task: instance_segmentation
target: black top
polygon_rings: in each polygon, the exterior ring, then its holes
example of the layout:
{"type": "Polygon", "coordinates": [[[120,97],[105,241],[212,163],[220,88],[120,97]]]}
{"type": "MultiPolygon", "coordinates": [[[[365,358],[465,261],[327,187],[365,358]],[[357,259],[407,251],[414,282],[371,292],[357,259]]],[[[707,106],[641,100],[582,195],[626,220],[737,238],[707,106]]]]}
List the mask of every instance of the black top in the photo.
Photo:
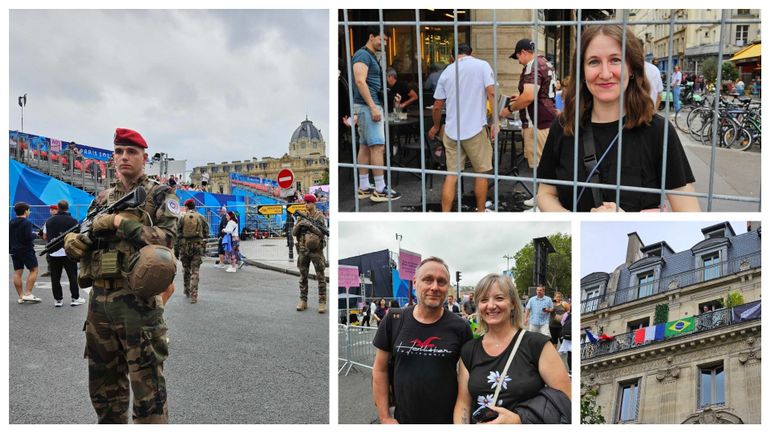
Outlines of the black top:
{"type": "Polygon", "coordinates": [[[388,96],[388,110],[393,113],[395,106],[395,95],[398,94],[401,96],[401,101],[403,102],[409,99],[409,93],[412,88],[403,81],[397,80],[393,86],[394,87],[388,87],[387,98],[388,96]]]}
{"type": "Polygon", "coordinates": [[[394,363],[392,383],[394,388],[395,406],[395,418],[401,423],[431,423],[436,424],[453,423],[453,411],[457,395],[456,370],[461,348],[472,336],[469,325],[455,314],[444,313],[438,321],[432,324],[422,324],[413,317],[413,307],[407,307],[401,313],[400,333],[392,339],[390,334],[397,331],[390,326],[390,316],[380,325],[373,342],[376,348],[392,353],[394,363]],[[395,342],[393,347],[389,346],[391,340],[395,342]]]}
{"type": "Polygon", "coordinates": [[[9,250],[10,254],[16,254],[34,251],[34,245],[33,243],[36,238],[35,230],[33,224],[26,218],[20,217],[16,217],[9,222],[9,250]]]}
{"type": "MultiPolygon", "coordinates": [[[[624,129],[622,139],[621,185],[654,188],[660,188],[662,176],[664,120],[660,115],[654,115],[651,124],[630,129],[624,129]]],[[[538,168],[538,176],[545,179],[566,180],[572,182],[574,173],[574,136],[565,136],[559,121],[552,123],[538,168]]],[[[665,189],[675,189],[696,181],[674,126],[669,122],[665,189]]],[[[620,207],[626,212],[636,212],[647,209],[659,208],[661,195],[652,193],[642,193],[620,190],[620,207]]],[[[597,162],[618,133],[618,121],[609,123],[592,123],[595,139],[597,162]]],[[[598,168],[600,183],[615,185],[617,170],[617,152],[620,144],[618,139],[598,168]]],[[[573,186],[556,186],[560,203],[568,210],[573,210],[573,186]]],[[[578,172],[577,181],[582,182],[587,181],[587,171],[583,162],[584,151],[582,142],[578,140],[578,172]]],[[[577,206],[577,211],[589,211],[594,207],[591,189],[587,187],[577,206]]],[[[616,189],[600,189],[604,201],[615,202],[616,189]]],[[[577,193],[580,197],[582,187],[577,187],[577,193]]]]}
{"type": "Polygon", "coordinates": [[[78,225],[78,222],[67,212],[63,212],[59,211],[58,213],[47,220],[45,224],[46,230],[46,237],[49,242],[73,227],[78,225]]]}
{"type": "MultiPolygon", "coordinates": [[[[550,344],[550,339],[542,334],[534,332],[527,332],[524,336],[504,379],[496,406],[512,410],[515,405],[536,395],[545,385],[538,368],[539,358],[546,344],[550,344]]],[[[473,340],[463,345],[461,354],[462,361],[469,373],[468,390],[471,396],[471,413],[478,409],[481,405],[491,405],[498,381],[521,330],[515,334],[505,351],[496,357],[489,356],[483,349],[482,338],[473,340]]]]}

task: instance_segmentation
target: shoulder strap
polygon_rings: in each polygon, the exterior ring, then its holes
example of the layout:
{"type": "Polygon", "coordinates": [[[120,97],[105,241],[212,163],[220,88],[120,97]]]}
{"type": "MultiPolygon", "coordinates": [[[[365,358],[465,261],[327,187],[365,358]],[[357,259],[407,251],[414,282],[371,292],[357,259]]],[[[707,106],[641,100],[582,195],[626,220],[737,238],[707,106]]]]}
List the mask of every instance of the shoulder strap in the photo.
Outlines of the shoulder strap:
{"type": "MultiPolygon", "coordinates": [[[[599,177],[598,172],[596,169],[597,164],[595,140],[593,131],[589,121],[583,128],[582,141],[584,152],[583,162],[586,169],[586,173],[591,175],[587,181],[593,183],[599,183],[599,177]]],[[[594,203],[594,207],[600,206],[603,202],[599,188],[590,188],[592,193],[594,203]]]]}
{"type": "Polygon", "coordinates": [[[392,350],[396,341],[396,337],[400,332],[403,325],[403,321],[401,315],[403,314],[403,310],[400,308],[390,308],[387,313],[388,325],[390,327],[389,344],[391,351],[391,357],[393,352],[392,350]],[[395,332],[393,332],[394,328],[395,323],[395,332]]]}
{"type": "Polygon", "coordinates": [[[496,404],[501,388],[502,383],[504,379],[521,342],[525,333],[528,332],[522,328],[505,366],[501,373],[497,384],[495,393],[493,399],[493,404],[496,404]]]}

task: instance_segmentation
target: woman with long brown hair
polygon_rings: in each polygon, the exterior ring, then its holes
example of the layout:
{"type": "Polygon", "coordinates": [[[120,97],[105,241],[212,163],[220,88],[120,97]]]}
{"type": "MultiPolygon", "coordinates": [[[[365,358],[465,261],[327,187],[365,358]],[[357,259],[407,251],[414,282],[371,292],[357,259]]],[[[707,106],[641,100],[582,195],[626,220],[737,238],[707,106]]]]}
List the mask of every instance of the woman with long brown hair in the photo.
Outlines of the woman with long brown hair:
{"type": "MultiPolygon", "coordinates": [[[[538,170],[538,176],[547,179],[617,185],[618,152],[621,152],[620,185],[659,189],[662,184],[668,192],[694,192],[694,177],[675,129],[669,122],[667,147],[664,144],[665,118],[655,114],[655,107],[649,96],[649,84],[645,78],[643,48],[635,36],[627,29],[625,39],[625,61],[622,54],[623,28],[617,25],[596,25],[583,28],[580,44],[575,48],[580,50],[580,65],[575,51],[570,77],[574,78],[564,90],[564,111],[550,129],[538,170]],[[619,121],[623,124],[622,135],[619,131],[619,121]],[[577,157],[577,176],[575,176],[575,161],[577,157]],[[575,134],[578,135],[576,156],[575,134]],[[576,111],[579,125],[575,125],[576,111]],[[581,69],[578,78],[578,65],[581,69]]],[[[572,211],[610,212],[621,211],[662,211],[660,194],[621,190],[620,202],[616,203],[616,189],[577,187],[577,205],[573,206],[573,185],[542,184],[539,188],[537,198],[538,207],[544,211],[572,211]]],[[[700,211],[697,199],[692,196],[665,194],[672,211],[700,211]]]]}

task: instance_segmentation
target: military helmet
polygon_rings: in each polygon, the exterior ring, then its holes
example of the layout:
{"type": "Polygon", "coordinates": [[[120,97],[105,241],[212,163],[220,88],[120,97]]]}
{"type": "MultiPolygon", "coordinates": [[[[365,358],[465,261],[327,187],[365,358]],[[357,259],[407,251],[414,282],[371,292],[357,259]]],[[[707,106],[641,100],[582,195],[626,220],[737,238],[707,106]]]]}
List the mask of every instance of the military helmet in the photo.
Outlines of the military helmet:
{"type": "Polygon", "coordinates": [[[147,245],[134,254],[129,261],[127,277],[129,288],[136,295],[147,298],[158,295],[164,292],[173,281],[176,271],[176,262],[174,254],[172,250],[166,247],[157,245],[147,245]]]}

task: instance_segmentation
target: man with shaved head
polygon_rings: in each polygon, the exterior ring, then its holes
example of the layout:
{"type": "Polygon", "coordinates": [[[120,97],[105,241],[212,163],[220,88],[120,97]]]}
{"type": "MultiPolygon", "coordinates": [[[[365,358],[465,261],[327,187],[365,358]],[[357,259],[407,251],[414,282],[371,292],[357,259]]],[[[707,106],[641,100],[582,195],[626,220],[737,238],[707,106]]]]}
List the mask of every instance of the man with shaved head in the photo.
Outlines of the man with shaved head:
{"type": "Polygon", "coordinates": [[[383,424],[406,423],[451,423],[457,392],[456,371],[462,345],[473,337],[468,324],[459,317],[446,311],[444,305],[450,286],[449,268],[441,258],[429,257],[421,262],[416,270],[413,282],[418,301],[417,305],[403,309],[391,308],[380,325],[373,342],[377,349],[373,370],[373,397],[379,418],[383,424]],[[393,401],[389,401],[389,388],[392,388],[393,401]],[[391,415],[390,408],[395,405],[395,412],[391,415]]]}

